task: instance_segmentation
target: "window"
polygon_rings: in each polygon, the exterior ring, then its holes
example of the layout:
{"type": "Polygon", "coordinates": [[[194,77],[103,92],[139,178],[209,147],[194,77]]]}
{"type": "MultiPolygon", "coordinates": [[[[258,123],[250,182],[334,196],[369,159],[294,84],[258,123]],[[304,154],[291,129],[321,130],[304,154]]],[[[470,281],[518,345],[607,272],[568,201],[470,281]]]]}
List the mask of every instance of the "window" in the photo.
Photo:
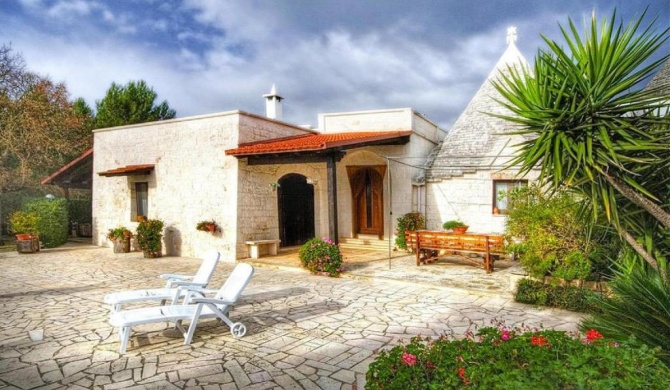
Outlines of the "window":
{"type": "Polygon", "coordinates": [[[425,195],[425,188],[423,185],[419,185],[413,184],[412,187],[412,211],[415,212],[424,213],[425,211],[424,199],[425,195]]]}
{"type": "Polygon", "coordinates": [[[527,180],[514,181],[512,180],[493,180],[493,206],[492,211],[496,214],[496,207],[500,214],[505,214],[508,206],[507,194],[511,189],[527,186],[527,180]]]}
{"type": "Polygon", "coordinates": [[[135,216],[148,216],[148,182],[135,182],[135,216]]]}

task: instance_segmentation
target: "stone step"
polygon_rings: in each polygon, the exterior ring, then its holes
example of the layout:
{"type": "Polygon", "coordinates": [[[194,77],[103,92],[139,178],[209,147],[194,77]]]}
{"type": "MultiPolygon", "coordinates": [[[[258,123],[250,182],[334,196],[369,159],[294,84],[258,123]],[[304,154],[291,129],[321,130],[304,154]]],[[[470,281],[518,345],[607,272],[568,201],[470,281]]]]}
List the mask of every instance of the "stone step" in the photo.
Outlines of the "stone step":
{"type": "Polygon", "coordinates": [[[389,240],[379,240],[378,237],[365,237],[359,236],[359,238],[340,238],[339,242],[341,248],[353,249],[368,250],[384,251],[388,251],[389,247],[389,240]]]}

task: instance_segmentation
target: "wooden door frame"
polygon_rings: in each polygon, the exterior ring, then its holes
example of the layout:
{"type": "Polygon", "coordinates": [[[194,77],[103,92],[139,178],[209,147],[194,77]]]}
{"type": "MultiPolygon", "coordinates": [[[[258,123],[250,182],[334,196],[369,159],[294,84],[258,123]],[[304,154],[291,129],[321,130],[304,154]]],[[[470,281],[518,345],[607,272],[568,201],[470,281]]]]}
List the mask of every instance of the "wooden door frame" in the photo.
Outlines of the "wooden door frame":
{"type": "Polygon", "coordinates": [[[352,233],[356,239],[359,233],[360,227],[358,226],[359,220],[358,212],[352,179],[361,171],[369,169],[378,173],[381,177],[380,189],[381,197],[379,214],[380,216],[380,222],[381,230],[379,234],[379,239],[383,241],[384,233],[384,187],[383,183],[387,167],[386,165],[351,165],[346,167],[347,173],[349,181],[351,194],[352,226],[352,233]]]}

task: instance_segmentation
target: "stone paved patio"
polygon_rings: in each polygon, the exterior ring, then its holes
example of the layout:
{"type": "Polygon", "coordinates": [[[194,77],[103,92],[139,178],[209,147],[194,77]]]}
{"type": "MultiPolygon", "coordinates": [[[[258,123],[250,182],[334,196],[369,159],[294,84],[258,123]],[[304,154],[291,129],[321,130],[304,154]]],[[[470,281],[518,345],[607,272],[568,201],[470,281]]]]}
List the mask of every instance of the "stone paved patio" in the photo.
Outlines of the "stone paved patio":
{"type": "MultiPolygon", "coordinates": [[[[107,322],[109,310],[101,301],[105,293],[125,289],[162,286],[157,274],[165,272],[191,273],[199,266],[198,259],[168,257],[157,259],[144,259],[140,253],[114,254],[111,249],[82,245],[70,245],[29,255],[0,253],[3,282],[0,288],[0,389],[243,389],[363,389],[366,370],[376,349],[389,347],[418,334],[436,336],[445,332],[460,335],[475,325],[488,325],[492,319],[504,320],[510,326],[521,324],[574,331],[581,315],[561,310],[536,308],[513,302],[507,295],[447,288],[439,283],[397,283],[387,275],[375,277],[374,267],[368,269],[368,274],[337,279],[313,276],[288,267],[259,267],[240,304],[232,310],[231,317],[246,324],[249,332],[243,339],[235,340],[225,325],[213,320],[202,321],[191,345],[184,346],[182,339],[164,324],[137,327],[126,355],[117,354],[119,345],[117,336],[107,322]],[[43,340],[31,341],[29,331],[43,331],[43,340]]],[[[220,264],[212,284],[213,288],[220,286],[234,265],[220,264]]],[[[422,267],[435,274],[439,268],[422,267]]]]}

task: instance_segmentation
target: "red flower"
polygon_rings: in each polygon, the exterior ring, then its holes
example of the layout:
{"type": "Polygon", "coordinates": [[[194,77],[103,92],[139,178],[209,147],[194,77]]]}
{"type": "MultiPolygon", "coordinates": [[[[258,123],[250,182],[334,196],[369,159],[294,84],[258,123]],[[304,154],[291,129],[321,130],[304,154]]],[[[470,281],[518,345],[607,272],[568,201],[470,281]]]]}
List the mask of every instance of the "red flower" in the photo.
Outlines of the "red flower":
{"type": "Polygon", "coordinates": [[[531,344],[534,345],[541,347],[547,346],[548,348],[549,346],[549,340],[546,338],[540,335],[536,336],[532,336],[531,339],[531,344]]]}
{"type": "Polygon", "coordinates": [[[459,367],[458,370],[458,375],[461,380],[466,386],[469,385],[469,381],[466,377],[466,372],[465,368],[461,367],[459,367]]]}
{"type": "Polygon", "coordinates": [[[590,329],[590,330],[586,332],[586,337],[588,342],[590,342],[594,340],[603,338],[603,335],[596,330],[592,329],[590,329]]]}
{"type": "Polygon", "coordinates": [[[412,366],[416,363],[417,359],[415,355],[405,352],[403,352],[402,358],[405,364],[409,365],[407,366],[412,366]]]}

